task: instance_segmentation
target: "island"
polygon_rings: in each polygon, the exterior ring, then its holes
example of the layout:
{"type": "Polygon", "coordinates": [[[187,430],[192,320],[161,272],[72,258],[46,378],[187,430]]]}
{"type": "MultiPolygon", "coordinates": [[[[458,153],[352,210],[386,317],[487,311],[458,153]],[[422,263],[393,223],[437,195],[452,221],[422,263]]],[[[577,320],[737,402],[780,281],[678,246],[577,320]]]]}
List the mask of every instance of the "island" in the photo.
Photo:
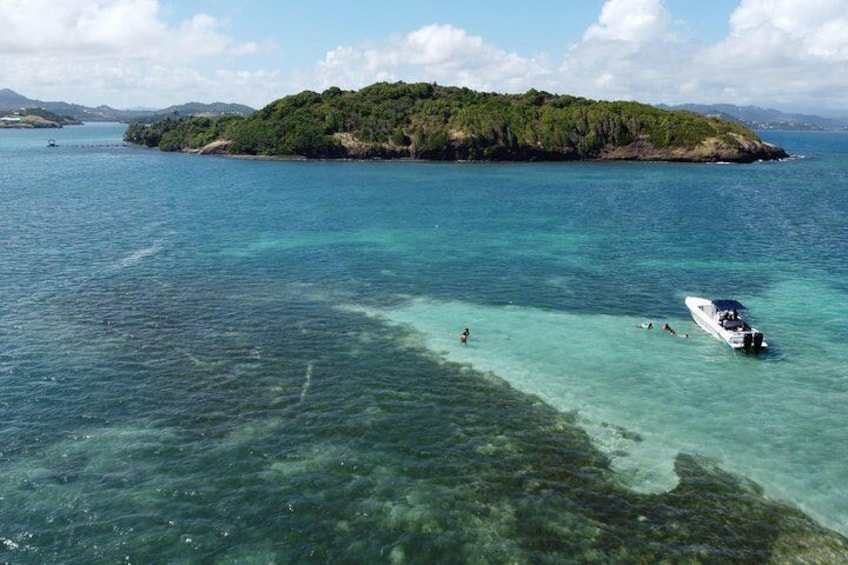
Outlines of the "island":
{"type": "Polygon", "coordinates": [[[667,110],[632,101],[598,101],[567,95],[558,95],[532,89],[523,94],[500,94],[427,83],[380,82],[353,92],[333,87],[321,93],[310,91],[284,97],[247,116],[168,118],[153,124],[130,123],[124,138],[126,142],[172,151],[277,158],[336,159],[410,159],[448,161],[530,161],[623,160],[748,163],[789,157],[781,147],[762,141],[749,127],[737,122],[683,110],[667,110]]]}

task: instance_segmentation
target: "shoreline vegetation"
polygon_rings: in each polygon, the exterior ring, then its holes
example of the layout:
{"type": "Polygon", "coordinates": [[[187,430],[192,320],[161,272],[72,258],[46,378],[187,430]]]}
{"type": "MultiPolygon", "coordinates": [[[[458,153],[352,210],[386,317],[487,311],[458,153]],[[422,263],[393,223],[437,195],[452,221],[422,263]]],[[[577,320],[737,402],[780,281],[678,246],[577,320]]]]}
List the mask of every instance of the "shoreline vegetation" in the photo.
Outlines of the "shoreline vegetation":
{"type": "Polygon", "coordinates": [[[162,150],[247,157],[322,159],[402,159],[448,161],[547,161],[608,160],[747,163],[789,157],[781,147],[762,141],[751,129],[740,123],[683,110],[666,110],[632,101],[597,101],[566,95],[557,95],[532,89],[523,94],[498,94],[426,83],[378,83],[354,92],[333,87],[321,93],[306,91],[282,98],[247,116],[168,118],[149,125],[130,123],[123,139],[128,142],[162,150]]]}

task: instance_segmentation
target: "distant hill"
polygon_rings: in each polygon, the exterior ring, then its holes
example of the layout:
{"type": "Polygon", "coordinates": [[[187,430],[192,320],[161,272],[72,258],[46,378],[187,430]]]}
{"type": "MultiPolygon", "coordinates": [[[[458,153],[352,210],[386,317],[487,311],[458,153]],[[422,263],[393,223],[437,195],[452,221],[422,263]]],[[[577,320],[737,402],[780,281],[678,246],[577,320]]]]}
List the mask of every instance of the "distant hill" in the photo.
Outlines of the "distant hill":
{"type": "Polygon", "coordinates": [[[128,121],[143,123],[152,123],[168,117],[205,117],[214,118],[233,115],[240,116],[245,116],[253,113],[256,109],[240,104],[215,102],[216,103],[207,104],[196,102],[187,103],[157,110],[137,110],[133,113],[137,113],[148,114],[142,117],[138,117],[128,121]]]}
{"type": "Polygon", "coordinates": [[[828,118],[816,115],[790,113],[786,113],[773,109],[768,109],[755,106],[739,106],[728,104],[715,104],[709,105],[689,103],[675,106],[657,105],[660,109],[677,110],[681,109],[693,111],[708,116],[715,116],[740,122],[754,129],[807,130],[816,131],[848,131],[848,118],[828,118]]]}
{"type": "Polygon", "coordinates": [[[66,117],[83,122],[137,122],[150,123],[166,117],[181,116],[197,116],[216,117],[224,115],[248,115],[256,110],[248,106],[239,104],[218,103],[206,104],[192,102],[162,109],[148,110],[125,110],[115,109],[105,105],[94,107],[89,107],[61,101],[42,101],[27,98],[9,89],[0,89],[0,115],[26,108],[40,108],[57,115],[66,117]]]}
{"type": "Polygon", "coordinates": [[[13,109],[22,108],[31,104],[32,100],[29,99],[7,88],[0,89],[0,108],[13,109]]]}
{"type": "Polygon", "coordinates": [[[787,154],[780,148],[764,142],[749,128],[737,122],[700,115],[696,112],[664,110],[635,102],[606,102],[531,90],[523,94],[500,94],[426,83],[376,83],[357,91],[346,91],[333,87],[321,93],[306,91],[280,99],[246,117],[228,116],[217,118],[166,119],[149,126],[131,124],[125,135],[125,141],[170,151],[329,159],[404,159],[494,161],[552,161],[592,159],[709,162],[723,161],[744,162],[784,158],[787,154]]]}
{"type": "MultiPolygon", "coordinates": [[[[92,107],[61,101],[43,101],[29,98],[4,87],[0,92],[0,115],[24,109],[42,109],[66,119],[66,123],[96,121],[152,123],[170,117],[218,117],[228,115],[249,115],[257,110],[245,105],[219,102],[208,104],[193,102],[158,109],[116,109],[106,105],[92,107]]],[[[817,115],[786,113],[773,109],[754,106],[739,106],[728,104],[704,104],[688,103],[672,106],[661,104],[655,107],[666,110],[689,110],[700,114],[739,122],[754,129],[770,129],[848,131],[848,118],[828,118],[817,115]]]]}

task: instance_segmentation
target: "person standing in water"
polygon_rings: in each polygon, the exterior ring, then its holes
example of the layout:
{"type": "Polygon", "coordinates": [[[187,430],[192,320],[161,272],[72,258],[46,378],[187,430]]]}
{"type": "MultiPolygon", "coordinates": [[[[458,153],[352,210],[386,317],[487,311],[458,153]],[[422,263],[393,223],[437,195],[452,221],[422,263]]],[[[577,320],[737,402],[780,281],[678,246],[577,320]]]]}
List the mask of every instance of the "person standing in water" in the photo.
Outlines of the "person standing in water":
{"type": "Polygon", "coordinates": [[[464,328],[466,329],[460,334],[460,342],[465,345],[467,345],[467,341],[470,334],[470,330],[468,328],[464,328]]]}

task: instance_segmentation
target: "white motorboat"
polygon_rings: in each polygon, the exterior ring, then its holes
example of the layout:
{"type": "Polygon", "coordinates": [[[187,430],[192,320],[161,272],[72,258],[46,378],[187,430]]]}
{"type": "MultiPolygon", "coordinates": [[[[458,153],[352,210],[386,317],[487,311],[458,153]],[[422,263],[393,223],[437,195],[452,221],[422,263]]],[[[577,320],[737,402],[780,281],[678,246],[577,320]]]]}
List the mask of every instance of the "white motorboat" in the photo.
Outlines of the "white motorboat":
{"type": "Polygon", "coordinates": [[[749,325],[739,314],[747,309],[740,302],[730,299],[720,299],[712,300],[690,296],[684,300],[694,320],[699,326],[718,339],[723,341],[732,348],[747,351],[758,352],[767,348],[767,344],[763,338],[763,334],[755,328],[749,325]]]}

